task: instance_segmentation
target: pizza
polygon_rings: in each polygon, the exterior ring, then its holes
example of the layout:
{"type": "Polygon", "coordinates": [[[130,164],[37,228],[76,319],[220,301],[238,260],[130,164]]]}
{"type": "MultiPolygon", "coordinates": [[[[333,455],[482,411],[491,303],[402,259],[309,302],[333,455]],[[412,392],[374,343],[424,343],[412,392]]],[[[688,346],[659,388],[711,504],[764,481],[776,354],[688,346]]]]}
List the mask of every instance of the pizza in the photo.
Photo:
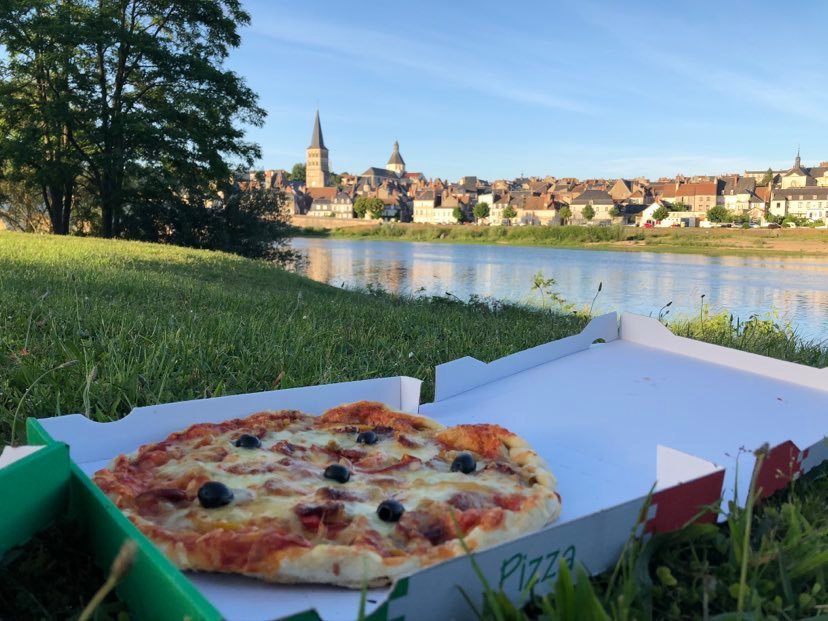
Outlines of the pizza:
{"type": "Polygon", "coordinates": [[[355,588],[382,585],[427,566],[465,553],[463,545],[475,551],[544,527],[558,516],[561,507],[555,479],[541,458],[522,439],[497,424],[472,424],[447,427],[425,417],[394,411],[379,403],[363,401],[330,409],[319,417],[291,410],[258,413],[226,422],[197,424],[128,455],[117,456],[108,467],[94,474],[94,481],[147,537],[182,570],[237,573],[279,583],[323,583],[355,588]]]}

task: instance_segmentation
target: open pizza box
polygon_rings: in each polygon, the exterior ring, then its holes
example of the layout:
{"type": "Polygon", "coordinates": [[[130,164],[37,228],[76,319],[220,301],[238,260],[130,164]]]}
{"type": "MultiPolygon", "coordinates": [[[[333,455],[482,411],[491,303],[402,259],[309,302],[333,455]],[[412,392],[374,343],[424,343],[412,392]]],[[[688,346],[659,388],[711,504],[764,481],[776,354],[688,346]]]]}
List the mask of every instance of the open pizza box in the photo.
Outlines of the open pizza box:
{"type": "MultiPolygon", "coordinates": [[[[523,436],[548,463],[558,479],[564,506],[559,520],[547,528],[474,554],[488,582],[517,600],[534,576],[539,593],[553,585],[561,558],[570,565],[580,561],[592,574],[612,566],[634,528],[648,533],[679,528],[722,497],[744,501],[755,462],[753,451],[767,442],[771,449],[757,479],[766,496],[828,458],[828,369],[816,369],[677,337],[654,319],[624,314],[619,321],[614,313],[595,318],[580,334],[516,353],[488,364],[466,357],[436,367],[436,401],[419,405],[420,380],[398,377],[242,395],[138,408],[117,422],[95,423],[79,415],[28,421],[30,441],[69,443],[73,464],[101,528],[100,560],[105,566],[124,537],[135,538],[155,571],[127,577],[120,595],[131,604],[137,597],[142,618],[175,619],[155,589],[162,587],[168,602],[174,591],[191,606],[191,618],[255,621],[268,619],[349,620],[358,617],[360,592],[309,585],[271,585],[243,577],[178,572],[87,478],[114,457],[197,422],[215,422],[268,409],[292,408],[318,414],[333,406],[362,399],[377,400],[404,411],[421,413],[445,424],[496,422],[523,436]]],[[[460,589],[479,606],[483,587],[468,558],[461,557],[427,568],[384,589],[368,590],[366,611],[372,621],[469,617],[471,612],[460,589]]],[[[711,512],[701,519],[716,519],[711,512]]]]}

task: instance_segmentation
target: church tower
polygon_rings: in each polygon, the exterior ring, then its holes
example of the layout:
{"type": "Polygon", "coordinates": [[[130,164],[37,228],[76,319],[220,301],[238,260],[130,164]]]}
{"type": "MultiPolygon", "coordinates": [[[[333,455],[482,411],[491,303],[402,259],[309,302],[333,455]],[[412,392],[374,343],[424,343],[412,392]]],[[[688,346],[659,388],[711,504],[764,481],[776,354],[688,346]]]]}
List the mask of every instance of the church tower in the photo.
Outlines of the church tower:
{"type": "Polygon", "coordinates": [[[405,163],[399,152],[399,146],[397,141],[395,141],[392,153],[387,164],[387,169],[393,171],[401,178],[405,172],[405,163]]]}
{"type": "Polygon", "coordinates": [[[311,142],[307,149],[306,170],[306,186],[310,188],[323,187],[327,185],[329,173],[328,158],[328,149],[325,147],[320,124],[319,113],[317,109],[314,125],[311,142]]]}

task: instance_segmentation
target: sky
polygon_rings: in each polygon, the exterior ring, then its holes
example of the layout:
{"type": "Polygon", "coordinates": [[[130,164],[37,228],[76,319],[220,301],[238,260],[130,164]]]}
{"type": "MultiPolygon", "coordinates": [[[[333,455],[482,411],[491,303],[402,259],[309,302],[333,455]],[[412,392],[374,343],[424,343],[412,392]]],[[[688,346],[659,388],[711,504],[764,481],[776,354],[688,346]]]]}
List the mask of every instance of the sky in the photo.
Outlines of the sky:
{"type": "Polygon", "coordinates": [[[522,1],[327,2],[244,0],[253,22],[241,31],[242,43],[229,57],[227,66],[246,78],[268,115],[262,128],[251,127],[247,136],[262,146],[261,168],[286,168],[303,161],[318,108],[332,171],[358,174],[370,166],[385,167],[396,139],[408,170],[451,180],[470,174],[490,180],[520,176],[627,177],[730,173],[747,169],[790,168],[799,146],[804,166],[828,160],[828,40],[825,35],[828,2],[719,2],[672,0],[668,2],[522,1]]]}

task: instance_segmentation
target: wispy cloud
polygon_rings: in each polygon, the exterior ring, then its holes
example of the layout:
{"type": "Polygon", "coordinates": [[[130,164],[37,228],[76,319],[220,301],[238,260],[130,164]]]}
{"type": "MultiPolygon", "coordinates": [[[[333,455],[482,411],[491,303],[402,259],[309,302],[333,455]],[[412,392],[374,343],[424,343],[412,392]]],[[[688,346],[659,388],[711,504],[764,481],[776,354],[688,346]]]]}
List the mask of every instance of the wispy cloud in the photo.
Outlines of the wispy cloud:
{"type": "Polygon", "coordinates": [[[725,96],[729,102],[738,102],[745,106],[761,105],[767,108],[824,125],[826,121],[825,111],[828,107],[828,95],[822,82],[814,82],[822,72],[821,66],[805,80],[801,68],[776,65],[774,61],[757,58],[750,45],[767,38],[767,33],[744,31],[739,24],[734,24],[727,39],[710,30],[710,17],[703,11],[664,14],[655,10],[636,10],[625,4],[623,10],[617,6],[584,1],[574,7],[582,20],[636,56],[642,67],[650,67],[657,71],[677,75],[696,92],[707,92],[725,96]],[[647,37],[629,36],[646,29],[647,37]]]}
{"type": "Polygon", "coordinates": [[[430,35],[416,38],[348,25],[327,23],[316,19],[310,20],[282,15],[277,23],[262,20],[254,21],[253,32],[271,39],[309,50],[326,52],[340,58],[347,58],[354,68],[382,75],[390,71],[403,71],[414,72],[418,78],[428,78],[448,87],[474,92],[521,104],[582,114],[597,114],[601,109],[591,102],[564,96],[548,88],[538,87],[537,83],[527,88],[528,79],[507,79],[508,66],[495,68],[480,63],[474,51],[457,45],[452,41],[430,35]]]}

